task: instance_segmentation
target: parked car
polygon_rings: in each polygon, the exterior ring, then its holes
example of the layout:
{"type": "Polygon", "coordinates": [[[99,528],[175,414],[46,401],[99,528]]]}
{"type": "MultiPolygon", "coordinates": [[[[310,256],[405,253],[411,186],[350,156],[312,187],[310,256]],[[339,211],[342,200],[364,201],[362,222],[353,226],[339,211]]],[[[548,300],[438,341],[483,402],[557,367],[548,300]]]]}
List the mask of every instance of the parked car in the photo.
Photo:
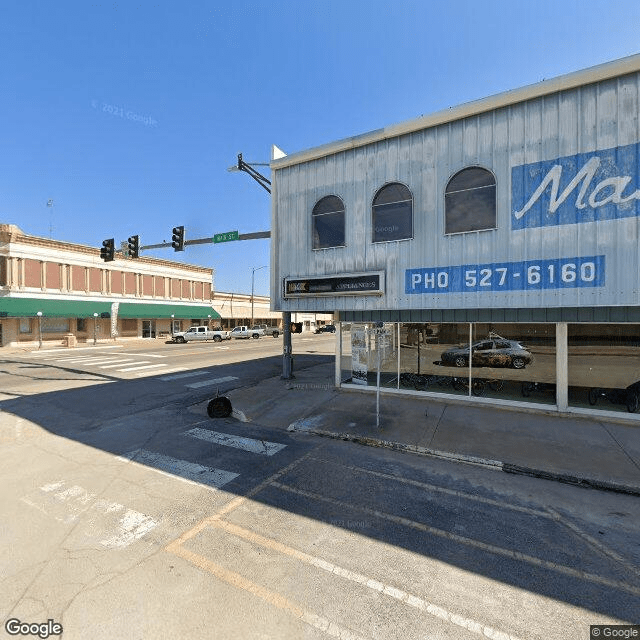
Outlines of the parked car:
{"type": "Polygon", "coordinates": [[[264,334],[264,329],[259,329],[253,328],[251,329],[247,326],[236,326],[230,333],[230,337],[235,339],[254,338],[256,339],[262,337],[264,334]]]}
{"type": "MultiPolygon", "coordinates": [[[[477,342],[471,345],[472,359],[472,365],[476,367],[486,366],[495,367],[512,367],[516,369],[522,369],[533,360],[531,353],[520,343],[512,340],[496,339],[490,339],[477,342]]],[[[468,345],[460,345],[441,353],[441,364],[460,367],[469,366],[469,349],[468,345]]]]}
{"type": "Polygon", "coordinates": [[[277,338],[280,334],[280,329],[277,327],[271,326],[264,324],[259,325],[254,325],[251,330],[262,330],[265,336],[271,336],[277,338]]]}
{"type": "Polygon", "coordinates": [[[326,325],[320,326],[315,329],[315,334],[326,333],[335,333],[337,328],[333,325],[327,324],[329,325],[326,325]]]}
{"type": "Polygon", "coordinates": [[[230,339],[229,331],[217,330],[212,330],[205,326],[194,326],[184,332],[177,332],[172,334],[172,341],[176,343],[183,343],[191,341],[203,341],[212,340],[216,342],[230,339]]]}

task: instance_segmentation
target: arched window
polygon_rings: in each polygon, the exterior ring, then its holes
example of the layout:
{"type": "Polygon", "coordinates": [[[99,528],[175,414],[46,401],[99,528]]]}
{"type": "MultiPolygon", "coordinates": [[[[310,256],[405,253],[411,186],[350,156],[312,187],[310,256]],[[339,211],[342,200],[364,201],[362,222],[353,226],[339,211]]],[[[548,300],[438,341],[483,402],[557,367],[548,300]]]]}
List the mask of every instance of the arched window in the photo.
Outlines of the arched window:
{"type": "Polygon", "coordinates": [[[496,183],[494,175],[486,169],[477,166],[463,169],[457,173],[449,180],[445,192],[445,234],[449,234],[492,229],[496,229],[496,183]]]}
{"type": "Polygon", "coordinates": [[[312,212],[313,234],[313,249],[319,249],[345,246],[345,208],[341,199],[334,195],[330,195],[319,200],[314,207],[312,212]]]}
{"type": "Polygon", "coordinates": [[[413,202],[411,191],[404,185],[400,183],[390,183],[385,185],[379,190],[374,198],[372,206],[372,218],[373,242],[383,242],[413,238],[412,214],[413,202]]]}

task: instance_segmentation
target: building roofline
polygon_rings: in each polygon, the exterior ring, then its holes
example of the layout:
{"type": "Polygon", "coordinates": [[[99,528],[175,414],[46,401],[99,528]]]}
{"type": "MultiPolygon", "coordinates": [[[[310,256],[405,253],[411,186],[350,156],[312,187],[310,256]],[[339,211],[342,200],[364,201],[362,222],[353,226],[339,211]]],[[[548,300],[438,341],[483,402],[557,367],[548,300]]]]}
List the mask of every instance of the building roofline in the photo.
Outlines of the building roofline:
{"type": "MultiPolygon", "coordinates": [[[[100,250],[92,246],[27,234],[21,230],[17,225],[0,223],[0,243],[21,243],[33,246],[48,247],[52,249],[68,251],[93,256],[100,256],[100,250]]],[[[141,256],[135,261],[127,261],[126,266],[130,267],[136,262],[197,272],[209,275],[213,274],[213,269],[206,267],[148,256],[141,256]]]]}
{"type": "Polygon", "coordinates": [[[414,119],[320,146],[272,160],[270,167],[274,171],[385,140],[490,111],[554,93],[640,71],[640,53],[533,84],[480,99],[414,119]]]}

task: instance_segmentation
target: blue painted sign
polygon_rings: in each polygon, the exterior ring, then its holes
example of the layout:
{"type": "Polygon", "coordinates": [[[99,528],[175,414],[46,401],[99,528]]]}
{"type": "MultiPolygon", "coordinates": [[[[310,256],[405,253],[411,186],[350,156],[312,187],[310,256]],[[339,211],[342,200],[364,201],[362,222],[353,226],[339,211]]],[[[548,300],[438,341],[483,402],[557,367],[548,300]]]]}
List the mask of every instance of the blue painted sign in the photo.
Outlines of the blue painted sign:
{"type": "Polygon", "coordinates": [[[553,259],[464,265],[428,268],[406,269],[405,274],[405,294],[435,294],[489,291],[523,291],[550,289],[564,289],[605,286],[605,255],[553,259]]]}
{"type": "Polygon", "coordinates": [[[511,224],[513,230],[536,227],[583,223],[640,216],[640,189],[639,179],[640,157],[640,143],[610,149],[564,157],[552,160],[513,167],[511,178],[511,201],[512,205],[511,224]]]}

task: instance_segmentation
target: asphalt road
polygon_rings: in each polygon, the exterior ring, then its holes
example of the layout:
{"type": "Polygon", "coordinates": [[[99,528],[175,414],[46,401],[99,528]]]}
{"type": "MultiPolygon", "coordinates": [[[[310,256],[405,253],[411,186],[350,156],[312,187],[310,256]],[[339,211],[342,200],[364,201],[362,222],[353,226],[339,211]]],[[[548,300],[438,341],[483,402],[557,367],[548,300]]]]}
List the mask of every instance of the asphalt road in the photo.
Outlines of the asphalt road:
{"type": "MultiPolygon", "coordinates": [[[[254,383],[280,369],[281,359],[264,340],[216,351],[217,345],[168,345],[177,370],[134,378],[131,371],[102,373],[95,362],[70,367],[46,356],[5,356],[0,375],[0,436],[0,498],[3,516],[0,533],[0,619],[43,624],[49,619],[64,626],[63,638],[222,638],[227,639],[308,638],[445,639],[490,638],[589,639],[589,624],[640,622],[640,503],[633,497],[593,491],[436,460],[321,439],[227,419],[209,420],[203,404],[215,388],[254,383]],[[73,375],[81,382],[73,389],[62,375],[73,375]]],[[[312,337],[307,351],[333,352],[332,336],[312,337]]],[[[302,352],[304,343],[298,342],[296,365],[312,364],[331,356],[302,352]]],[[[133,357],[157,352],[146,347],[121,351],[133,357]]]]}

